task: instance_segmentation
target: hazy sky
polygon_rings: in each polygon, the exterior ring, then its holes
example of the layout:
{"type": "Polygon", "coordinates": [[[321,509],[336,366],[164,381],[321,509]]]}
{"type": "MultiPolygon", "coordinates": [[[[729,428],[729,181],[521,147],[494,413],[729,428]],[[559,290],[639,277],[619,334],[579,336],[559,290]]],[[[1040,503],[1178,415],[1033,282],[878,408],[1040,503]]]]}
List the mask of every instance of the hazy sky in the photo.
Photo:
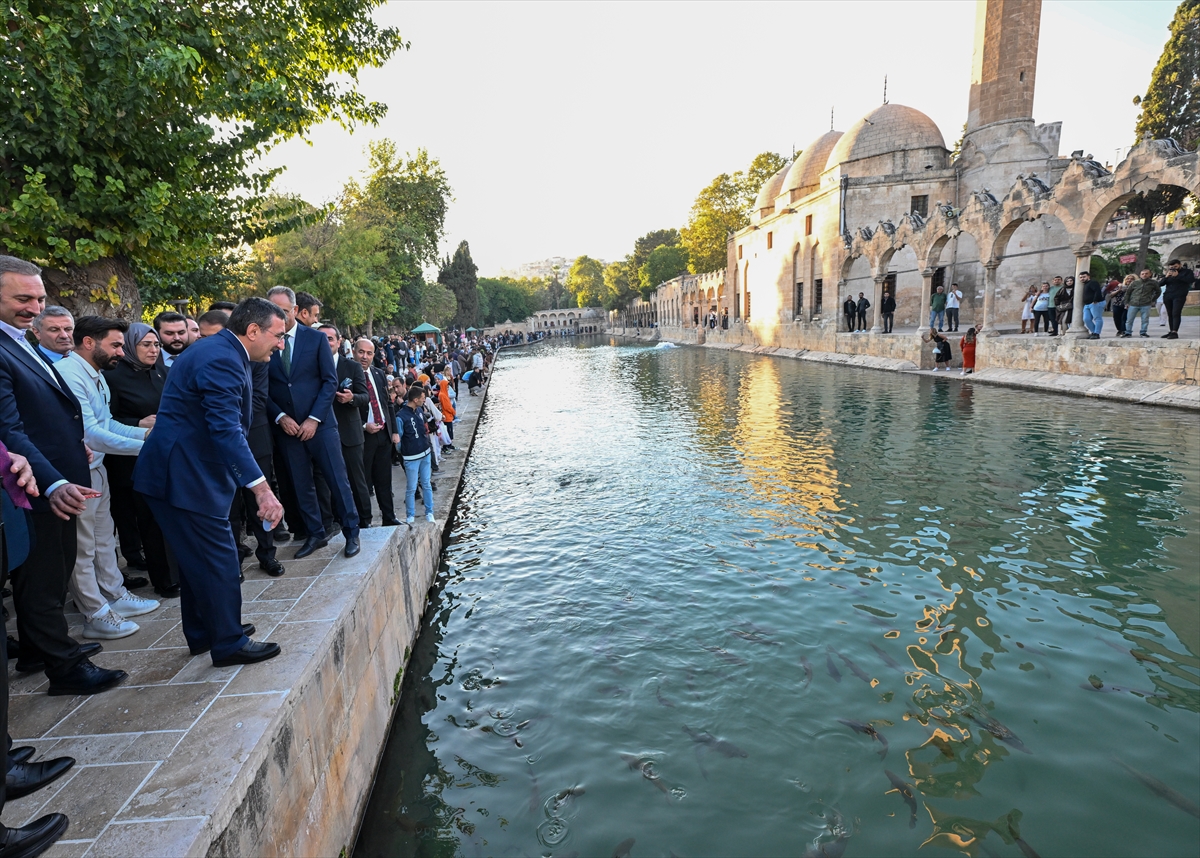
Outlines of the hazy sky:
{"type": "MultiPolygon", "coordinates": [[[[412,48],[360,77],[364,95],[390,105],[382,124],[349,135],[337,126],[322,126],[306,142],[293,140],[272,152],[267,163],[288,165],[276,186],[318,203],[333,198],[346,180],[363,170],[367,140],[389,136],[403,152],[425,147],[443,164],[454,192],[443,251],[466,239],[482,275],[550,256],[590,255],[613,260],[631,251],[634,238],[655,228],[683,226],[697,192],[719,173],[744,169],[755,154],[768,149],[790,156],[828,129],[831,106],[839,130],[881,103],[885,73],[889,101],[918,108],[935,120],[951,148],[966,117],[975,10],[971,0],[928,2],[848,2],[620,3],[390,2],[376,17],[399,29],[412,48]]],[[[1115,162],[1117,148],[1131,145],[1137,110],[1130,101],[1145,90],[1176,6],[1174,1],[1084,2],[1044,0],[1034,114],[1037,122],[1063,121],[1062,155],[1082,148],[1103,162],[1115,162]]]]}

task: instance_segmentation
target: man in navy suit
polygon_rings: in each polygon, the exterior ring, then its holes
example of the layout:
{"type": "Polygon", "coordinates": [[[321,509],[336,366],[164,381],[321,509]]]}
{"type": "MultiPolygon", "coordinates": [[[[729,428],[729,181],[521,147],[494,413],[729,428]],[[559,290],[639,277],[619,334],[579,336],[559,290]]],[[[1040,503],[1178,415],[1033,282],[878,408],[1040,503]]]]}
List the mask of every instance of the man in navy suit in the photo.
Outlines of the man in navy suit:
{"type": "Polygon", "coordinates": [[[334,513],[340,522],[345,539],[345,557],[351,557],[359,553],[359,520],[342,455],[338,425],[332,408],[338,386],[335,364],[326,337],[318,330],[296,323],[296,294],[288,287],[278,286],[268,291],[267,298],[286,315],[289,325],[281,350],[270,358],[269,416],[276,428],[275,438],[282,450],[305,524],[307,539],[295,556],[302,559],[328,543],[314,482],[313,467],[318,467],[329,488],[334,513]]]}
{"type": "Polygon", "coordinates": [[[21,648],[18,671],[44,670],[50,680],[49,695],[91,694],[111,688],[127,676],[124,671],[105,670],[91,663],[87,656],[100,650],[97,644],[84,649],[69,636],[63,608],[76,553],[76,517],[86,511],[85,500],[94,496],[89,475],[90,452],[84,444],[81,406],[59,374],[39,356],[24,334],[45,306],[46,292],[37,266],[11,256],[0,256],[0,438],[8,447],[28,459],[42,493],[32,501],[30,520],[33,547],[24,563],[12,573],[12,588],[21,648]]]}
{"type": "Polygon", "coordinates": [[[247,441],[252,414],[251,362],[266,361],[281,344],[286,325],[284,314],[268,301],[250,297],[233,311],[226,329],[197,341],[175,360],[165,384],[154,427],[143,446],[134,471],[134,489],[158,501],[152,510],[179,563],[183,633],[193,654],[210,651],[214,666],[249,664],[278,655],[279,645],[250,639],[254,629],[241,623],[240,560],[228,514],[235,494],[243,486],[254,493],[260,520],[273,527],[282,518],[282,508],[262,474],[247,441]]]}

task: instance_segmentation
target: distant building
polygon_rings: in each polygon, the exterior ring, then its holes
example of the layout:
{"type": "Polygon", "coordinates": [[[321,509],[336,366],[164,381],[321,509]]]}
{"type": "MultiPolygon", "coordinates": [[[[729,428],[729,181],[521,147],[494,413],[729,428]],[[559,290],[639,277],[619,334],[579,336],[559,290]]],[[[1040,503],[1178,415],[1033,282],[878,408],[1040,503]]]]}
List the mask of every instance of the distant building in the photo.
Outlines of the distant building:
{"type": "MultiPolygon", "coordinates": [[[[556,268],[560,280],[564,279],[576,257],[551,257],[546,259],[522,264],[513,269],[501,269],[499,276],[517,279],[527,278],[532,279],[549,279],[554,276],[556,268]]],[[[594,257],[603,265],[608,265],[607,261],[594,257]]]]}

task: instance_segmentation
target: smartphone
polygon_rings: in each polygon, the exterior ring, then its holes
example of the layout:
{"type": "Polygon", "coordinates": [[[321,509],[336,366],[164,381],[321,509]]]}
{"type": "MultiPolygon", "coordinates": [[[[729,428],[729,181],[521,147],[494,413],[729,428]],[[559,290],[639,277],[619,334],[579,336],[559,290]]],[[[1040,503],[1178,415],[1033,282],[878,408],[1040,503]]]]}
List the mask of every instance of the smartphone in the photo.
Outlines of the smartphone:
{"type": "Polygon", "coordinates": [[[86,499],[94,499],[102,496],[102,492],[92,489],[80,487],[80,494],[86,499]]]}
{"type": "Polygon", "coordinates": [[[342,379],[339,386],[339,390],[344,391],[349,390],[351,386],[351,379],[347,377],[347,378],[342,379]]]}

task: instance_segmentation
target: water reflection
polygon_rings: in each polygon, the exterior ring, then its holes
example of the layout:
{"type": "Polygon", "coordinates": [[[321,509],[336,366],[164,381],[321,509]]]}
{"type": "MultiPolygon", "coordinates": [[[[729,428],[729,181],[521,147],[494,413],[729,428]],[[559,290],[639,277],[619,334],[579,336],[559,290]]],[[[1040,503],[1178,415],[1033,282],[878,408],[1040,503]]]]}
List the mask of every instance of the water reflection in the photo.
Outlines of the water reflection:
{"type": "Polygon", "coordinates": [[[733,854],[1113,854],[1194,852],[1196,829],[1187,803],[1200,795],[1200,624],[1196,601],[1200,441],[1173,412],[1025,394],[946,379],[921,379],[696,349],[582,348],[573,343],[509,354],[496,372],[439,592],[426,618],[356,854],[733,854]]]}

